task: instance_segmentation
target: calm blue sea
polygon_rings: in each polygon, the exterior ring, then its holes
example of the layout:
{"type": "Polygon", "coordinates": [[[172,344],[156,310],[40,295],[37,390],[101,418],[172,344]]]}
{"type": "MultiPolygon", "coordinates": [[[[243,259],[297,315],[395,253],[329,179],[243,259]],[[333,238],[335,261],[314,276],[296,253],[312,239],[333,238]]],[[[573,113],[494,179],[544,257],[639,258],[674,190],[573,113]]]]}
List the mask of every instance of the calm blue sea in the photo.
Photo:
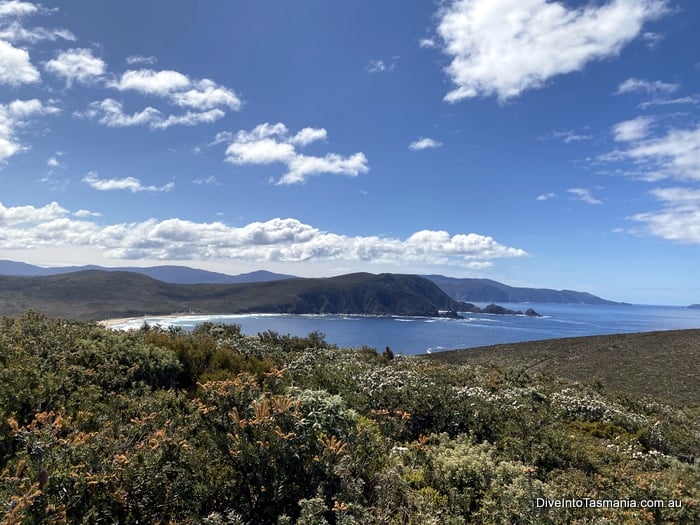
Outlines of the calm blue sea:
{"type": "Polygon", "coordinates": [[[339,315],[284,315],[268,314],[211,316],[155,317],[139,318],[114,327],[118,329],[139,328],[145,321],[165,327],[172,325],[191,330],[198,323],[209,321],[240,324],[244,333],[253,335],[266,330],[273,330],[282,334],[304,336],[313,331],[324,332],[327,341],[345,347],[359,347],[367,345],[382,351],[387,345],[396,353],[415,354],[504,343],[579,336],[690,328],[700,328],[700,310],[669,306],[623,305],[504,304],[507,308],[525,311],[529,306],[542,314],[543,318],[480,314],[465,314],[465,320],[406,317],[374,317],[339,315]]]}

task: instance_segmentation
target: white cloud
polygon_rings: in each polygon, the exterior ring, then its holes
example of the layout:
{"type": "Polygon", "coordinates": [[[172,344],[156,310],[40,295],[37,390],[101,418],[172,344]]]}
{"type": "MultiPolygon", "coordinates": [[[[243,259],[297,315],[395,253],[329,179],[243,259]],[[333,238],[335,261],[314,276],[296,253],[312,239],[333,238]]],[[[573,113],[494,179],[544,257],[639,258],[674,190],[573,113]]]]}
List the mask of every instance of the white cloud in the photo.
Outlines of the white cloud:
{"type": "Polygon", "coordinates": [[[323,140],[324,142],[327,138],[327,131],[323,128],[312,128],[308,127],[301,130],[293,137],[290,140],[291,143],[301,146],[305,146],[316,141],[323,140]]]}
{"type": "Polygon", "coordinates": [[[101,217],[102,215],[101,213],[88,210],[84,209],[81,209],[73,213],[74,216],[82,218],[87,217],[101,217]]]}
{"type": "Polygon", "coordinates": [[[52,10],[36,5],[32,3],[12,0],[0,2],[0,40],[13,43],[20,42],[24,42],[35,43],[41,41],[53,41],[60,39],[74,41],[75,37],[72,32],[62,28],[50,29],[39,27],[26,28],[20,21],[20,19],[36,14],[42,13],[50,13],[52,10]]]}
{"type": "Polygon", "coordinates": [[[679,84],[673,84],[660,81],[651,81],[633,78],[629,78],[620,84],[615,94],[620,94],[640,92],[647,94],[670,93],[677,91],[679,88],[679,84]]]}
{"type": "Polygon", "coordinates": [[[659,33],[653,32],[646,32],[641,35],[642,39],[646,42],[648,47],[652,49],[656,47],[658,43],[662,41],[665,37],[665,35],[659,33]]]}
{"type": "Polygon", "coordinates": [[[150,106],[140,111],[129,114],[124,112],[122,103],[114,99],[108,98],[103,100],[90,103],[87,110],[76,115],[96,120],[100,123],[109,127],[149,126],[153,129],[166,129],[175,125],[183,125],[190,126],[205,123],[211,123],[225,116],[224,111],[217,109],[201,112],[190,112],[180,115],[164,115],[158,110],[150,106]]]}
{"type": "Polygon", "coordinates": [[[652,137],[645,135],[639,135],[629,140],[629,148],[620,150],[602,157],[604,161],[631,161],[636,168],[635,175],[647,180],[658,180],[668,178],[684,180],[700,181],[700,126],[688,129],[670,129],[663,135],[652,137]]]}
{"type": "Polygon", "coordinates": [[[272,124],[264,123],[249,131],[240,130],[226,149],[226,161],[239,165],[251,164],[256,165],[284,163],[289,171],[279,180],[277,184],[290,184],[304,182],[308,176],[327,173],[355,176],[368,171],[367,160],[363,153],[356,153],[346,158],[333,153],[320,157],[303,155],[297,151],[296,146],[304,146],[314,141],[323,140],[328,136],[324,128],[305,128],[293,136],[283,123],[272,124]]]}
{"type": "Polygon", "coordinates": [[[90,103],[87,110],[79,115],[98,120],[100,123],[109,127],[125,127],[141,125],[152,125],[156,122],[160,122],[163,118],[160,111],[152,107],[148,107],[141,111],[129,115],[124,113],[122,103],[112,98],[108,98],[103,100],[90,103]]]}
{"type": "Polygon", "coordinates": [[[598,205],[602,205],[603,203],[600,199],[596,198],[592,195],[591,190],[583,188],[572,188],[567,190],[567,192],[575,196],[576,196],[577,200],[590,204],[598,205]]]}
{"type": "Polygon", "coordinates": [[[36,43],[42,41],[55,41],[59,39],[71,41],[75,41],[76,37],[71,31],[60,28],[50,29],[39,27],[26,28],[21,23],[14,21],[8,25],[0,28],[0,40],[4,40],[10,42],[23,42],[36,43]]]}
{"type": "Polygon", "coordinates": [[[617,55],[626,44],[640,36],[644,23],[660,16],[666,9],[666,0],[613,0],[600,6],[592,5],[579,9],[569,9],[565,5],[544,0],[454,0],[439,11],[438,32],[444,43],[444,52],[453,59],[446,70],[456,87],[444,97],[447,102],[456,102],[466,98],[495,95],[502,101],[518,96],[525,90],[540,87],[554,76],[582,70],[589,62],[617,55]]]}
{"type": "Polygon", "coordinates": [[[434,39],[430,38],[422,38],[419,42],[419,46],[422,48],[429,48],[429,49],[437,47],[437,45],[434,39]]]}
{"type": "Polygon", "coordinates": [[[593,137],[592,135],[582,134],[577,132],[573,130],[563,130],[561,131],[555,131],[551,133],[553,137],[562,141],[567,144],[575,142],[591,140],[593,137]]]}
{"type": "Polygon", "coordinates": [[[661,210],[637,214],[628,218],[634,221],[642,223],[647,227],[645,233],[668,240],[683,243],[700,244],[700,190],[683,187],[672,187],[668,188],[658,188],[650,192],[664,205],[661,210]]]}
{"type": "Polygon", "coordinates": [[[44,65],[44,69],[49,72],[66,80],[66,84],[70,87],[74,81],[86,84],[94,81],[102,76],[106,70],[106,65],[103,60],[93,55],[91,49],[70,49],[70,50],[59,53],[55,59],[50,60],[44,65]]]}
{"type": "Polygon", "coordinates": [[[60,110],[53,106],[44,104],[35,98],[30,100],[16,100],[6,105],[0,103],[0,164],[24,149],[17,136],[17,132],[28,124],[29,120],[36,116],[56,114],[60,110]]]}
{"type": "Polygon", "coordinates": [[[550,192],[548,193],[539,195],[536,198],[537,201],[544,201],[549,200],[556,197],[556,193],[550,192]]]}
{"type": "Polygon", "coordinates": [[[113,82],[108,85],[121,91],[128,90],[135,90],[143,94],[165,96],[175,91],[180,91],[189,87],[191,83],[187,76],[176,71],[167,70],[157,71],[146,69],[132,70],[127,71],[123,74],[118,82],[113,82]]]}
{"type": "Polygon", "coordinates": [[[640,103],[638,107],[642,109],[646,109],[653,106],[682,105],[680,104],[696,105],[700,102],[700,98],[696,95],[688,95],[690,96],[679,97],[671,99],[669,98],[655,98],[651,100],[640,103]]]}
{"type": "Polygon", "coordinates": [[[303,183],[310,175],[318,175],[327,173],[345,175],[353,177],[357,176],[368,171],[366,156],[362,153],[356,153],[348,157],[344,157],[336,154],[331,153],[322,157],[318,157],[296,154],[287,164],[289,168],[289,172],[280,179],[279,184],[288,184],[303,183]]]}
{"type": "Polygon", "coordinates": [[[645,137],[649,134],[651,124],[653,123],[653,119],[649,117],[637,117],[637,118],[615,124],[612,128],[615,140],[619,142],[628,142],[637,141],[645,137]]]}
{"type": "Polygon", "coordinates": [[[193,81],[184,74],[169,70],[156,71],[148,69],[126,71],[118,81],[111,81],[107,85],[120,91],[133,90],[145,95],[161,96],[174,105],[183,108],[193,108],[182,115],[164,115],[162,111],[150,106],[141,111],[130,115],[124,113],[122,103],[111,98],[91,103],[88,110],[81,114],[94,119],[107,126],[124,126],[147,125],[155,129],[165,129],[175,125],[185,125],[189,126],[204,123],[211,123],[224,117],[226,108],[236,111],[240,109],[242,102],[234,91],[207,79],[193,81]]]}
{"type": "MultiPolygon", "coordinates": [[[[105,226],[89,220],[70,219],[70,213],[55,202],[41,208],[29,206],[9,208],[0,204],[0,224],[9,225],[0,236],[0,248],[28,249],[49,246],[95,247],[109,257],[124,259],[174,260],[239,260],[263,262],[352,261],[370,267],[374,264],[388,264],[399,268],[414,264],[446,264],[464,268],[487,267],[495,259],[527,256],[524,250],[500,244],[491,237],[473,233],[452,235],[447,232],[426,230],[417,232],[404,239],[372,236],[349,236],[323,231],[292,218],[277,218],[240,227],[232,227],[221,222],[199,223],[176,218],[161,220],[151,219],[142,222],[113,224],[105,226]]],[[[92,211],[80,210],[72,215],[86,219],[96,216],[92,211]]]]}
{"type": "Polygon", "coordinates": [[[29,54],[26,50],[14,47],[7,42],[0,40],[0,84],[4,84],[12,86],[18,86],[22,84],[34,83],[40,81],[40,73],[31,63],[29,54]]]}
{"type": "Polygon", "coordinates": [[[150,124],[151,127],[155,129],[165,129],[175,125],[180,125],[191,126],[203,123],[211,123],[224,117],[225,116],[225,112],[219,109],[212,109],[208,111],[198,112],[188,112],[182,115],[171,115],[163,119],[154,119],[150,124]]]}
{"type": "Polygon", "coordinates": [[[409,149],[414,151],[418,151],[426,149],[438,148],[443,144],[431,138],[424,137],[426,138],[422,137],[417,140],[413,142],[409,145],[409,149]]]}
{"type": "Polygon", "coordinates": [[[195,179],[192,180],[192,183],[199,185],[220,185],[216,176],[213,175],[208,177],[203,177],[195,179]]]}
{"type": "Polygon", "coordinates": [[[144,186],[138,178],[129,177],[118,179],[100,179],[95,172],[91,172],[81,180],[94,189],[102,191],[123,190],[127,190],[133,193],[142,192],[158,192],[169,191],[173,189],[175,183],[171,182],[161,187],[152,186],[144,186]]]}
{"type": "Polygon", "coordinates": [[[226,106],[235,111],[239,110],[242,104],[240,100],[233,90],[218,85],[214,82],[208,79],[204,79],[194,83],[193,88],[182,92],[175,92],[170,94],[170,98],[172,102],[179,106],[188,107],[203,110],[215,108],[221,106],[226,106]]]}
{"type": "Polygon", "coordinates": [[[64,216],[68,211],[63,208],[57,203],[53,202],[40,208],[29,206],[5,207],[0,201],[0,225],[7,226],[20,226],[26,224],[38,224],[53,220],[64,216]]]}
{"type": "Polygon", "coordinates": [[[370,73],[375,73],[389,71],[393,69],[392,65],[388,65],[382,60],[376,60],[372,59],[366,67],[366,71],[370,73]]]}
{"type": "Polygon", "coordinates": [[[136,64],[152,65],[157,62],[157,58],[153,56],[132,55],[126,58],[126,63],[129,65],[138,65],[136,64]]]}
{"type": "Polygon", "coordinates": [[[124,73],[118,81],[108,84],[121,91],[134,90],[147,95],[155,95],[168,98],[174,104],[181,107],[187,107],[202,110],[208,110],[224,106],[236,111],[240,109],[242,102],[233,90],[217,84],[213,80],[205,79],[194,81],[180,72],[169,70],[156,71],[147,69],[131,70],[124,73]]]}
{"type": "Polygon", "coordinates": [[[29,2],[25,2],[17,0],[11,0],[7,1],[0,2],[0,20],[12,17],[22,17],[37,13],[39,9],[37,6],[29,2]]]}

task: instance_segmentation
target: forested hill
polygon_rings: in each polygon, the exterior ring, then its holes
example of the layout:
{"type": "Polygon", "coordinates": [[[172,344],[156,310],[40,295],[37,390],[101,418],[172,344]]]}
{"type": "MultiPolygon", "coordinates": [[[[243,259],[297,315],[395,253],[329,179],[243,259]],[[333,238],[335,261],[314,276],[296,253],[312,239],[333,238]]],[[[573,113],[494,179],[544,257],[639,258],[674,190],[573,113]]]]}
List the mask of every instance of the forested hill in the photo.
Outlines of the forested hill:
{"type": "Polygon", "coordinates": [[[581,292],[570,290],[559,290],[521,287],[514,287],[489,279],[465,278],[455,278],[438,275],[426,275],[425,277],[435,283],[453,299],[460,301],[489,302],[517,302],[554,303],[585,304],[620,304],[613,301],[606,300],[586,292],[581,292]]]}
{"type": "Polygon", "coordinates": [[[138,273],[94,270],[57,275],[32,277],[0,276],[0,315],[17,316],[31,308],[51,316],[88,320],[151,314],[158,315],[176,312],[221,313],[337,313],[381,315],[437,316],[440,310],[453,310],[464,309],[470,306],[453,300],[431,281],[421,277],[410,275],[356,273],[329,278],[307,279],[299,278],[280,281],[227,285],[198,284],[192,285],[166,283],[138,273]]]}

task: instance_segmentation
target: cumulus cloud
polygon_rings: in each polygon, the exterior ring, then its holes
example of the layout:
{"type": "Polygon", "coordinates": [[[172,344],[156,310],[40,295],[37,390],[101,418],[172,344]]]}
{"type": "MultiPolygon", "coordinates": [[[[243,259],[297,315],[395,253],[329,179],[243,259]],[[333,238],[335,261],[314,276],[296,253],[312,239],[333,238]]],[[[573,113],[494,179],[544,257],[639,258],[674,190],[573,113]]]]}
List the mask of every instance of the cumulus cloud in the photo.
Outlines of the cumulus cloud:
{"type": "Polygon", "coordinates": [[[0,103],[0,163],[24,149],[17,136],[18,131],[27,125],[30,119],[37,116],[55,114],[59,112],[59,109],[51,105],[47,105],[36,99],[29,100],[17,100],[5,105],[0,103]]]}
{"type": "Polygon", "coordinates": [[[67,86],[71,86],[74,81],[85,84],[93,82],[104,74],[106,70],[106,65],[103,60],[93,55],[91,49],[72,49],[58,53],[56,58],[48,61],[44,66],[45,70],[55,75],[65,79],[67,86]]]}
{"type": "Polygon", "coordinates": [[[95,215],[83,209],[73,214],[83,220],[71,219],[71,213],[54,202],[41,208],[31,206],[5,207],[0,202],[0,224],[9,226],[0,235],[0,248],[34,248],[44,246],[89,246],[98,248],[108,257],[125,259],[174,260],[240,260],[260,262],[350,261],[370,265],[377,263],[393,265],[399,268],[412,264],[447,264],[464,268],[486,267],[497,259],[527,256],[525,250],[500,244],[491,237],[473,233],[452,235],[444,231],[422,230],[404,239],[372,236],[349,236],[325,231],[291,218],[277,218],[264,222],[256,222],[240,227],[234,227],[221,222],[201,223],[175,218],[162,220],[152,219],[141,222],[104,225],[87,219],[95,215]]]}
{"type": "Polygon", "coordinates": [[[147,186],[143,185],[139,178],[129,177],[118,179],[100,179],[95,172],[91,172],[81,180],[94,189],[102,191],[123,190],[127,190],[133,193],[142,192],[158,192],[169,191],[173,189],[175,183],[171,182],[161,187],[152,186],[154,185],[147,186]]]}
{"type": "Polygon", "coordinates": [[[544,201],[549,200],[556,197],[556,193],[550,192],[549,193],[538,195],[536,198],[537,201],[544,201]]]}
{"type": "Polygon", "coordinates": [[[205,110],[221,107],[227,107],[235,111],[239,110],[242,104],[241,100],[233,90],[217,84],[210,79],[192,80],[187,76],[177,71],[167,70],[156,71],[149,69],[127,70],[118,81],[111,82],[109,85],[121,91],[134,90],[145,95],[154,95],[164,97],[177,106],[205,110]]]}
{"type": "Polygon", "coordinates": [[[354,177],[369,170],[365,155],[360,152],[347,157],[332,153],[321,157],[305,155],[297,151],[297,146],[305,146],[313,142],[326,139],[328,133],[322,128],[305,128],[292,136],[284,123],[269,124],[264,123],[249,131],[242,130],[235,134],[226,150],[226,160],[232,164],[243,165],[262,165],[276,163],[286,164],[288,171],[279,179],[278,184],[291,184],[304,182],[309,176],[327,173],[345,175],[354,177]]]}
{"type": "Polygon", "coordinates": [[[39,208],[30,206],[5,207],[0,201],[0,225],[7,226],[21,226],[27,224],[39,224],[47,222],[63,217],[68,213],[66,209],[62,208],[56,201],[39,208]]]}
{"type": "Polygon", "coordinates": [[[602,205],[603,203],[601,200],[593,196],[591,190],[583,188],[572,188],[567,190],[567,192],[573,195],[578,200],[589,204],[598,205],[602,205]]]}
{"type": "Polygon", "coordinates": [[[442,143],[430,138],[424,137],[426,138],[422,137],[417,140],[413,142],[409,145],[409,149],[414,151],[418,151],[426,149],[433,149],[442,146],[442,143]]]}
{"type": "Polygon", "coordinates": [[[638,93],[650,94],[669,93],[676,92],[679,88],[679,84],[673,84],[660,81],[651,81],[633,78],[629,78],[620,84],[615,94],[638,93]]]}
{"type": "Polygon", "coordinates": [[[40,73],[32,64],[30,60],[29,54],[26,50],[14,47],[6,41],[0,40],[0,84],[4,84],[12,86],[18,86],[22,84],[34,83],[40,81],[40,73]]]}
{"type": "Polygon", "coordinates": [[[217,121],[226,115],[224,109],[239,110],[242,103],[234,91],[207,79],[193,80],[180,72],[168,70],[155,71],[148,69],[126,71],[118,80],[110,81],[107,85],[120,91],[132,90],[145,95],[162,97],[175,106],[187,109],[186,113],[166,115],[160,110],[150,106],[131,114],[124,112],[122,102],[112,98],[92,102],[80,115],[93,119],[107,126],[120,127],[146,125],[154,129],[164,129],[177,125],[189,126],[217,121]]]}
{"type": "Polygon", "coordinates": [[[454,0],[439,10],[437,31],[442,40],[444,51],[452,60],[445,70],[456,87],[445,96],[445,101],[454,102],[477,96],[496,96],[502,101],[518,96],[525,90],[541,87],[554,76],[582,70],[589,62],[617,55],[626,44],[640,36],[645,23],[662,15],[666,10],[666,0],[613,0],[601,5],[592,4],[580,9],[567,8],[564,4],[538,0],[454,0]]]}
{"type": "Polygon", "coordinates": [[[172,93],[170,98],[177,106],[190,107],[202,110],[209,109],[221,106],[226,106],[235,111],[240,109],[241,105],[241,101],[233,91],[227,88],[218,85],[214,82],[208,79],[204,79],[193,84],[192,88],[186,91],[172,93]]]}
{"type": "Polygon", "coordinates": [[[124,72],[119,80],[111,83],[109,85],[121,91],[128,90],[134,90],[143,94],[165,96],[172,92],[188,88],[190,85],[190,79],[185,75],[176,71],[168,70],[155,71],[148,69],[143,69],[139,70],[131,70],[124,72]]]}
{"type": "Polygon", "coordinates": [[[29,2],[25,2],[17,0],[11,0],[7,1],[3,1],[0,5],[0,20],[12,17],[22,17],[37,13],[39,9],[37,6],[29,2]]]}

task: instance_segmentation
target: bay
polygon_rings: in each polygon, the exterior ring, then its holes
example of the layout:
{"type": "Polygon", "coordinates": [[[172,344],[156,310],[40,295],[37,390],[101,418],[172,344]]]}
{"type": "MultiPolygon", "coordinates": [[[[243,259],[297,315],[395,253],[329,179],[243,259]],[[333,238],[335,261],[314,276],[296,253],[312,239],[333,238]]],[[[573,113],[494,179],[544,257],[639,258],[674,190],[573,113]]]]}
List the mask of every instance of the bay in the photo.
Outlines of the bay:
{"type": "Polygon", "coordinates": [[[133,319],[111,326],[115,329],[137,329],[145,322],[163,327],[176,326],[188,330],[205,321],[240,324],[243,333],[252,335],[269,330],[284,334],[304,336],[315,330],[324,333],[328,342],[344,347],[372,346],[381,352],[388,346],[396,353],[419,354],[445,350],[556,338],[690,328],[700,328],[700,310],[674,306],[628,305],[532,304],[513,304],[503,303],[505,307],[516,310],[534,309],[544,317],[537,318],[523,316],[464,313],[465,319],[406,317],[379,317],[348,315],[306,315],[276,314],[156,316],[133,319]]]}

